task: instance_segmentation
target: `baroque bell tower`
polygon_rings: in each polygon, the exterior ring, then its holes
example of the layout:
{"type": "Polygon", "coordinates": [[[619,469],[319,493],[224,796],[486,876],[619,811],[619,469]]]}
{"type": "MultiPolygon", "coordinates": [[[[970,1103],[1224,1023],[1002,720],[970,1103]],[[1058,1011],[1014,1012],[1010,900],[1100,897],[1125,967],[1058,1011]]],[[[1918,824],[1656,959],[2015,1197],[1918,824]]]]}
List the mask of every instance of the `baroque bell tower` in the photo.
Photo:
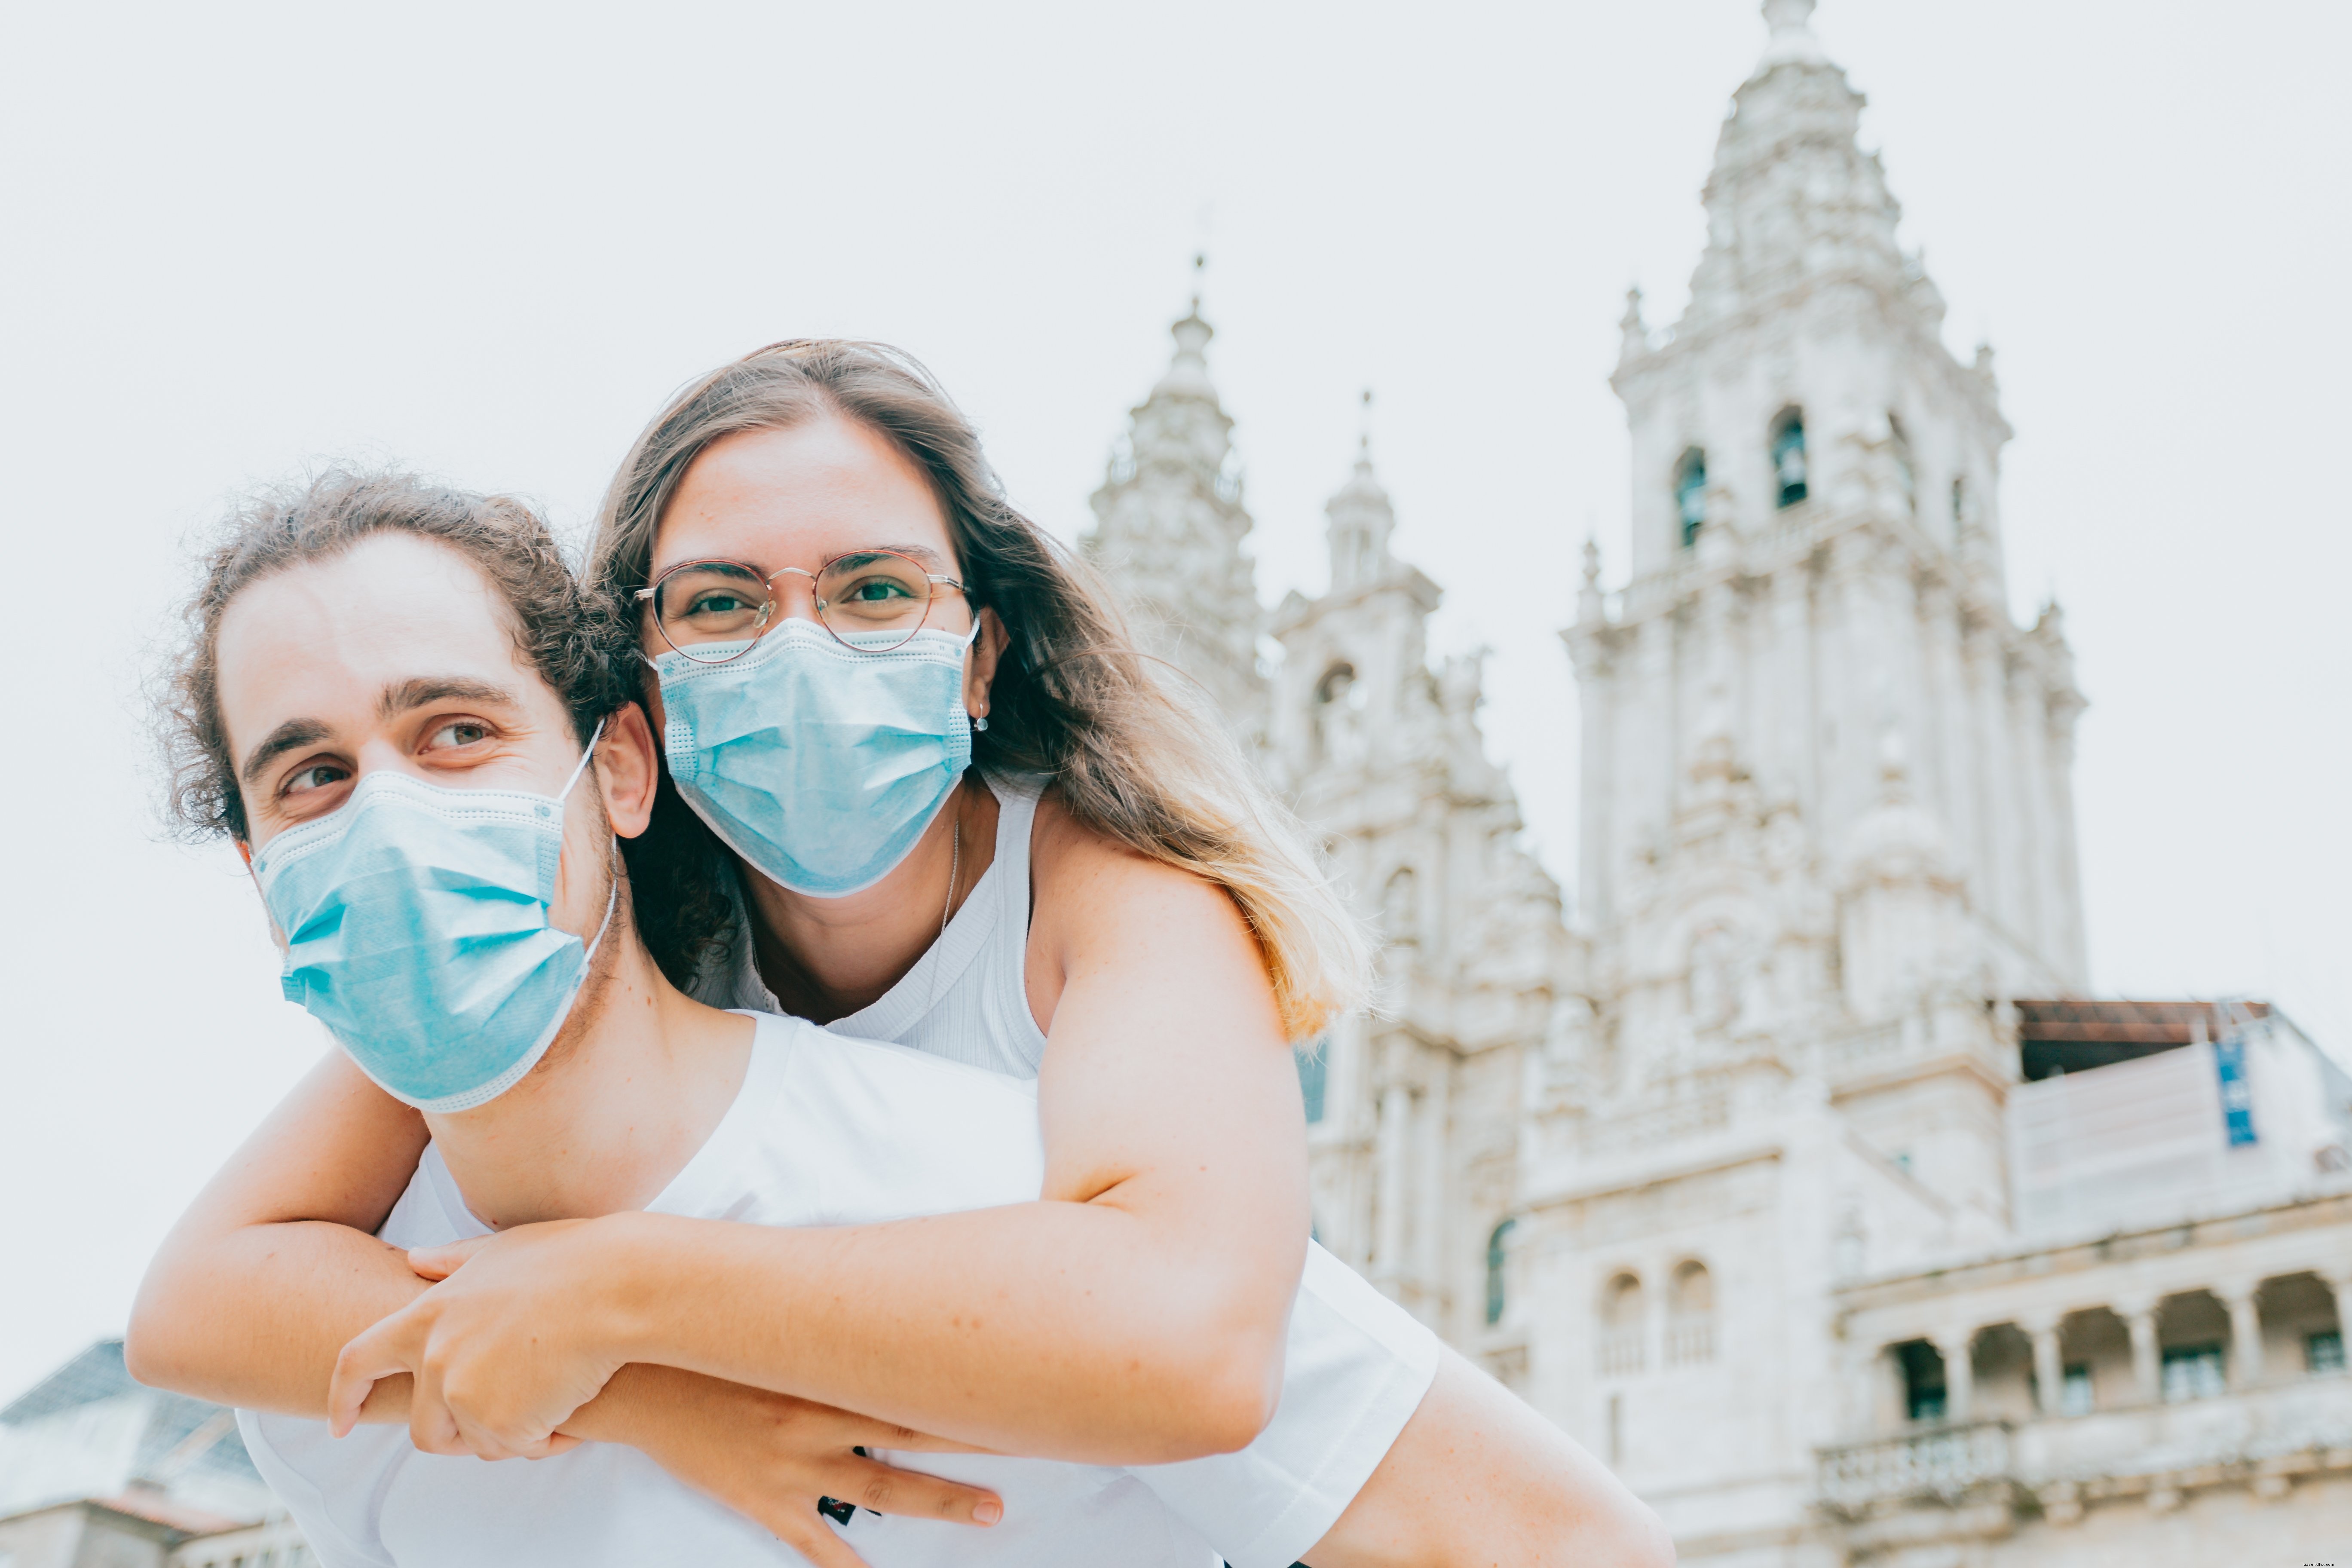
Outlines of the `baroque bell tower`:
{"type": "Polygon", "coordinates": [[[1172,685],[1202,700],[1252,749],[1263,740],[1266,720],[1267,683],[1257,664],[1263,617],[1245,542],[1252,529],[1231,437],[1232,426],[1208,373],[1206,348],[1214,334],[1194,294],[1188,312],[1170,328],[1176,347],[1169,368],[1131,416],[1130,430],[1111,458],[1103,486],[1090,498],[1097,526],[1082,539],[1083,551],[1119,585],[1139,646],[1184,677],[1172,685]]]}
{"type": "Polygon", "coordinates": [[[1942,342],[1945,306],[1918,254],[1904,250],[1883,165],[1856,141],[1863,100],[1811,31],[1811,0],[1764,0],[1768,45],[1729,105],[1702,196],[1708,234],[1681,319],[1654,332],[1630,294],[1612,384],[1627,409],[1632,465],[1631,567],[1621,593],[1606,594],[1591,546],[1569,644],[1582,710],[1578,931],[1591,945],[1580,1005],[1564,1008],[1522,1142],[1522,1224],[1514,1247],[1537,1300],[1586,1304],[1580,1341],[1538,1313],[1526,1319],[1536,1402],[1589,1437],[1643,1495],[1716,1500],[1668,1521],[1686,1545],[1801,1536],[1813,1483],[1802,1458],[1853,1420],[1822,1395],[1842,1365],[1827,1335],[1838,1281],[1998,1241],[2011,1230],[2004,1108],[2019,1073],[2011,998],[2079,994],[2086,983],[2070,776],[2079,696],[2056,607],[2021,628],[2008,613],[1998,480],[2007,439],[1989,349],[1960,361],[1942,342]]]}
{"type": "Polygon", "coordinates": [[[1654,336],[1629,295],[1613,385],[1627,407],[1633,472],[1631,578],[1614,619],[1591,595],[1570,636],[1584,700],[1580,911],[1589,927],[1622,921],[1643,865],[1672,851],[1674,818],[1718,751],[1770,809],[1790,811],[1809,856],[1835,861],[1845,831],[1882,798],[1886,758],[1899,760],[1906,795],[1938,823],[1989,987],[2015,994],[2078,993],[2085,978],[2071,783],[2074,722],[2082,703],[2055,606],[2023,630],[2008,615],[1998,490],[2000,450],[2011,433],[2000,410],[1990,349],[1963,363],[1943,347],[1944,302],[1918,257],[1897,244],[1899,215],[1877,155],[1856,144],[1863,98],[1823,53],[1808,23],[1812,0],[1768,0],[1770,41],[1756,71],[1736,94],[1703,195],[1708,236],[1681,320],[1654,336]]]}

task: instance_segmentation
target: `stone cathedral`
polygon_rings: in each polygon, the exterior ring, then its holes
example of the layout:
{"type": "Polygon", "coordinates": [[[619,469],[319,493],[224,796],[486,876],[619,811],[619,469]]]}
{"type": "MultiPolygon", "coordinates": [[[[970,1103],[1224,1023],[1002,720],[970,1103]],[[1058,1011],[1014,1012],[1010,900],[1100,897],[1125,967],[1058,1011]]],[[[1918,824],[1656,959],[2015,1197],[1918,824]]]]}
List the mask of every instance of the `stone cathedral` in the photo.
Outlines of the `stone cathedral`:
{"type": "Polygon", "coordinates": [[[1382,936],[1382,1005],[1301,1056],[1321,1239],[1618,1469],[1666,1519],[1688,1563],[1901,1565],[2295,1563],[2352,1550],[2352,1395],[2342,1341],[2352,1261],[2352,1079],[2263,1002],[2101,1000],[2089,994],[2070,776],[2080,696],[2057,606],[2021,627],[2009,614],[1999,481],[2005,424],[1990,351],[1948,353],[1938,289],[1897,238],[1898,206],[1856,131],[1864,101],[1811,31],[1811,0],[1766,0],[1769,44],[1727,113],[1704,195],[1708,234],[1682,319],[1657,331],[1629,297],[1615,376],[1633,452],[1632,561],[1612,592],[1591,544],[1565,648],[1580,691],[1580,880],[1570,900],[1523,848],[1513,784],[1484,752],[1478,658],[1431,658],[1424,628],[1444,588],[1391,550],[1394,513],[1366,447],[1327,509],[1329,589],[1255,616],[1245,510],[1197,300],[1097,495],[1087,550],[1119,583],[1140,636],[1213,703],[1323,842],[1337,874],[1382,936]]]}

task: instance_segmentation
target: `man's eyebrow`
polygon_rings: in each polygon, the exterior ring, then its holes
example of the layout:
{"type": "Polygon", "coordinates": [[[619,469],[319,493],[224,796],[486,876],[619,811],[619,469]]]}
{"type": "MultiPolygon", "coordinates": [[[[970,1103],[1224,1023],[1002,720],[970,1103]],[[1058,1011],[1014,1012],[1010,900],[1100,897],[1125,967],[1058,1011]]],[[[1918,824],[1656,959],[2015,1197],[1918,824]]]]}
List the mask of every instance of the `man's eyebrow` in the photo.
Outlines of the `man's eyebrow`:
{"type": "Polygon", "coordinates": [[[464,677],[414,678],[406,681],[385,686],[379,699],[379,716],[386,721],[431,703],[454,700],[515,707],[520,703],[511,691],[488,682],[464,677]]]}
{"type": "Polygon", "coordinates": [[[310,719],[292,719],[282,723],[249,752],[240,773],[241,781],[249,787],[254,784],[268,764],[284,753],[326,738],[331,731],[323,722],[310,719]]]}

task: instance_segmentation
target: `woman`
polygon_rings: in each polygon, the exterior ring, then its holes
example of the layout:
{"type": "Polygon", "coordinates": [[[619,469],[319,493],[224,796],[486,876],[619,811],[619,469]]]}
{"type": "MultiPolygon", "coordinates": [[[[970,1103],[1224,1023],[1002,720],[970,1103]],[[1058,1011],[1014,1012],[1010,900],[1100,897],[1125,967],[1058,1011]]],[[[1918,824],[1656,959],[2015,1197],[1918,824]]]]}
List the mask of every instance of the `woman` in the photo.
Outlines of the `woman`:
{"type": "MultiPolygon", "coordinates": [[[[1160,689],[1118,637],[1104,589],[1003,502],[969,427],[922,373],[886,350],[804,342],[761,352],[688,388],[647,431],[614,484],[594,546],[594,584],[635,616],[676,785],[629,870],[649,944],[672,977],[720,1002],[779,1003],[817,1021],[1040,1079],[1048,1201],[903,1225],[802,1232],[709,1225],[690,1237],[581,1226],[522,1226],[491,1241],[424,1298],[404,1258],[367,1238],[414,1168],[424,1138],[414,1116],[331,1059],[182,1223],[143,1290],[131,1350],[141,1375],[248,1404],[314,1411],[337,1350],[361,1328],[338,1384],[346,1405],[394,1368],[416,1370],[415,1428],[485,1454],[533,1451],[622,1363],[659,1363],[1003,1451],[1133,1465],[1244,1447],[1270,1413],[1306,1224],[1303,1145],[1288,1046],[1351,999],[1361,958],[1354,931],[1238,756],[1160,689]],[[853,691],[871,670],[941,661],[938,642],[965,643],[946,676],[971,732],[853,691]],[[919,600],[925,653],[854,617],[894,595],[919,600]]],[[[1439,1461],[1482,1442],[1490,1461],[1471,1491],[1527,1505],[1475,1510],[1524,1561],[1527,1531],[1648,1552],[1654,1526],[1580,1454],[1455,1359],[1310,1562],[1434,1561],[1479,1544],[1439,1461]]],[[[810,1503],[818,1476],[864,1428],[793,1406],[808,1442],[773,1445],[774,1463],[730,1458],[698,1481],[748,1512],[810,1503]]],[[[397,1378],[370,1398],[380,1415],[411,1396],[397,1378]]]]}

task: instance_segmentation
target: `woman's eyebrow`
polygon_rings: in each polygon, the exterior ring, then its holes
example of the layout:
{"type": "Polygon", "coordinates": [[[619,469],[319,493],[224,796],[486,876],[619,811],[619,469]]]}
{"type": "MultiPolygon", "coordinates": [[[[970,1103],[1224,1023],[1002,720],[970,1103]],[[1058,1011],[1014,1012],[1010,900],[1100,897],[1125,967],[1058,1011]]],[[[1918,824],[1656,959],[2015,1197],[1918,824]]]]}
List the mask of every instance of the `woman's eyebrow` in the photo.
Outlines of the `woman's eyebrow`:
{"type": "Polygon", "coordinates": [[[950,563],[938,552],[925,545],[913,543],[880,544],[845,552],[840,559],[862,558],[887,552],[909,557],[935,571],[945,571],[950,563]]]}
{"type": "Polygon", "coordinates": [[[331,732],[327,725],[314,719],[291,719],[281,723],[249,753],[240,772],[241,781],[250,787],[270,762],[286,752],[326,738],[331,732]]]}
{"type": "Polygon", "coordinates": [[[379,698],[378,715],[387,721],[405,712],[439,701],[455,700],[512,707],[520,706],[517,698],[508,689],[486,681],[462,677],[415,678],[385,687],[379,698]]]}

